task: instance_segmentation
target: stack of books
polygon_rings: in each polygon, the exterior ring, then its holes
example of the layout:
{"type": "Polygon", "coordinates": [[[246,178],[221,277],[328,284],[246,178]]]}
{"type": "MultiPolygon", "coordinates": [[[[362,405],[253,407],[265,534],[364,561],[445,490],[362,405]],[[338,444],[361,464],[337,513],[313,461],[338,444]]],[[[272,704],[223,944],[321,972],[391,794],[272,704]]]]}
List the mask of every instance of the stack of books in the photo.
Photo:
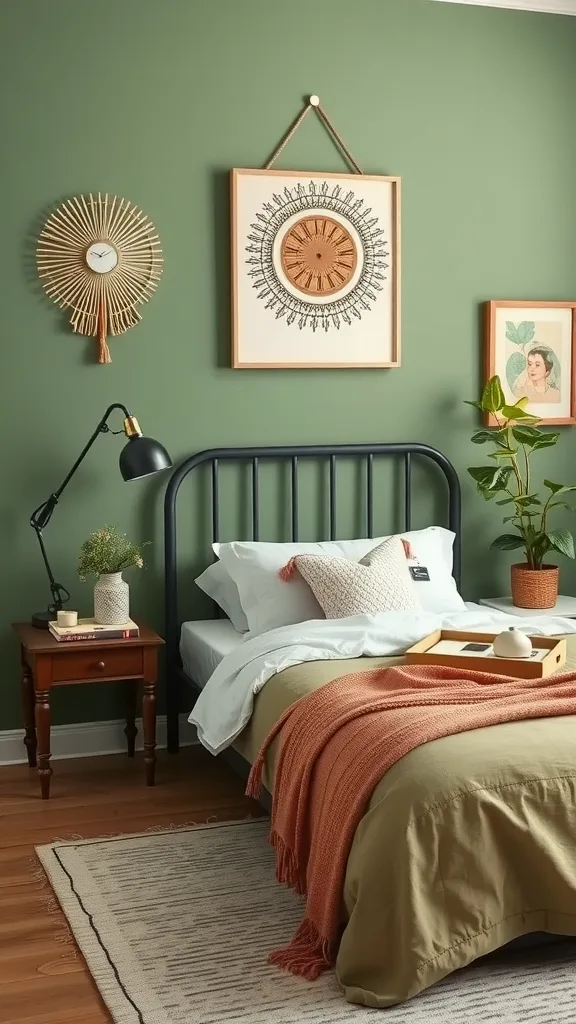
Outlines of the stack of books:
{"type": "Polygon", "coordinates": [[[80,618],[77,625],[69,627],[63,627],[58,625],[57,621],[49,621],[49,629],[51,633],[58,642],[73,642],[135,638],[139,637],[139,627],[134,621],[130,620],[123,624],[103,625],[96,622],[94,618],[80,618]]]}

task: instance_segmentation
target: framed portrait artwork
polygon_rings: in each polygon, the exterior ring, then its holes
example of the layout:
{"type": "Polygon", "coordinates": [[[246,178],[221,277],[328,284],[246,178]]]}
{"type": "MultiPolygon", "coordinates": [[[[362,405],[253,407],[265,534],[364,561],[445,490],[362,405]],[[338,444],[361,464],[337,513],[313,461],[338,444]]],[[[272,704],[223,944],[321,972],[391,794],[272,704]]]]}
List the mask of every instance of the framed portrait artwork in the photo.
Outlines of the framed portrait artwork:
{"type": "Polygon", "coordinates": [[[400,363],[400,181],[399,177],[272,170],[233,169],[231,175],[232,265],[232,364],[234,368],[319,368],[398,367],[400,363]]]}
{"type": "MultiPolygon", "coordinates": [[[[485,371],[487,379],[498,374],[507,400],[512,405],[522,397],[528,398],[526,410],[546,424],[576,424],[576,302],[504,301],[490,301],[485,304],[486,330],[485,371]]],[[[486,414],[486,425],[497,425],[493,415],[486,414]]]]}

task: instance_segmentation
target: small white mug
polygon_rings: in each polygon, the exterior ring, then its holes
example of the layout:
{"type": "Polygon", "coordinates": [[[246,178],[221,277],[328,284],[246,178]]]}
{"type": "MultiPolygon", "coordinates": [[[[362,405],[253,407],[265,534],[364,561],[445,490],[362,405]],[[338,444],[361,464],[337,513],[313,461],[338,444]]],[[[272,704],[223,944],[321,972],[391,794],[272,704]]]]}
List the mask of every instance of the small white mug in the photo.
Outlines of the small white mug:
{"type": "Polygon", "coordinates": [[[57,624],[61,627],[72,627],[78,625],[78,615],[77,611],[67,610],[59,610],[57,613],[57,624]]]}

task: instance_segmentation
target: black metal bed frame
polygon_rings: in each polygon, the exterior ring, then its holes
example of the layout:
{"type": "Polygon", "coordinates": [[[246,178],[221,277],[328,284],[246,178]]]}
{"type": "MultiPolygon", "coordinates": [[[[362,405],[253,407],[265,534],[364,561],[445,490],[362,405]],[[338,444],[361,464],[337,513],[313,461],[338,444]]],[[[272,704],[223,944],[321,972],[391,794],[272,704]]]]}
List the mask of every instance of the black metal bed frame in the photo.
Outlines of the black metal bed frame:
{"type": "Polygon", "coordinates": [[[171,475],[165,495],[164,510],[165,554],[165,593],[167,742],[170,753],[179,750],[179,733],[178,722],[180,682],[184,682],[197,691],[196,684],[183,673],[179,653],[179,643],[181,623],[178,612],[178,575],[176,513],[177,498],[182,481],[196,468],[207,464],[211,466],[211,542],[220,541],[219,470],[221,462],[245,462],[251,468],[251,500],[252,540],[258,540],[260,535],[260,507],[259,472],[261,460],[290,463],[290,540],[299,541],[299,459],[328,459],[329,465],[328,508],[329,539],[336,540],[337,482],[337,459],[344,457],[366,462],[366,536],[374,537],[374,459],[383,456],[401,458],[404,465],[404,523],[400,530],[407,531],[411,528],[412,512],[412,456],[421,456],[436,464],[446,480],[448,492],[448,508],[447,525],[455,533],[453,574],[459,586],[461,570],[461,496],[459,480],[455,469],[445,455],[428,445],[417,443],[312,445],[221,448],[202,451],[184,460],[171,475]]]}

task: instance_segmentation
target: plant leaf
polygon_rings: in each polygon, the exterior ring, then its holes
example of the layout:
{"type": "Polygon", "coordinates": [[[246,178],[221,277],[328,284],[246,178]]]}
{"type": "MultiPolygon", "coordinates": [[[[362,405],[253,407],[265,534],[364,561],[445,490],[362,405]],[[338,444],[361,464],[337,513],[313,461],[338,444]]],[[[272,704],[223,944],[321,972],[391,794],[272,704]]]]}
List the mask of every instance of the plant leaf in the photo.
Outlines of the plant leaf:
{"type": "Polygon", "coordinates": [[[543,433],[540,439],[534,442],[533,447],[532,445],[533,450],[554,446],[557,442],[560,435],[557,433],[543,433]]]}
{"type": "Polygon", "coordinates": [[[513,550],[524,546],[524,540],[522,536],[506,534],[500,536],[493,541],[490,548],[495,548],[501,550],[513,550]]]}
{"type": "Polygon", "coordinates": [[[511,406],[504,404],[500,410],[505,418],[516,423],[529,424],[533,424],[539,422],[539,417],[529,414],[521,407],[517,405],[511,406]]]}
{"type": "Polygon", "coordinates": [[[521,506],[522,508],[526,508],[534,505],[541,506],[542,502],[537,495],[524,495],[526,496],[521,496],[515,499],[517,504],[521,506]]]}
{"type": "Polygon", "coordinates": [[[550,546],[562,554],[569,558],[574,559],[575,555],[574,542],[572,534],[566,529],[559,529],[554,531],[548,532],[547,537],[550,546]]]}
{"type": "Polygon", "coordinates": [[[539,428],[528,425],[520,425],[520,426],[511,427],[514,438],[520,443],[530,446],[535,443],[535,441],[545,434],[539,428]]]}
{"type": "Polygon", "coordinates": [[[500,489],[495,490],[491,489],[478,488],[479,492],[483,497],[485,501],[490,501],[496,498],[499,492],[500,494],[500,489]]]}
{"type": "Polygon", "coordinates": [[[498,448],[493,452],[488,455],[488,457],[497,460],[503,458],[513,458],[517,452],[517,449],[508,449],[498,448]]]}
{"type": "Polygon", "coordinates": [[[467,404],[472,406],[478,409],[483,410],[483,407],[481,402],[480,401],[476,401],[464,400],[464,404],[467,404]]]}
{"type": "Polygon", "coordinates": [[[543,559],[546,554],[551,548],[551,544],[546,533],[538,533],[530,541],[532,555],[536,568],[541,568],[543,559]]]}
{"type": "Polygon", "coordinates": [[[504,408],[506,400],[501,385],[500,379],[497,375],[490,378],[487,382],[482,393],[481,406],[483,410],[492,413],[496,413],[504,408]]]}
{"type": "Polygon", "coordinates": [[[476,444],[480,444],[488,442],[493,442],[495,438],[496,431],[485,429],[477,431],[471,438],[471,441],[476,444]]]}
{"type": "Polygon", "coordinates": [[[507,498],[498,500],[496,503],[498,506],[502,506],[510,504],[514,502],[516,498],[510,497],[507,498]]]}
{"type": "Polygon", "coordinates": [[[554,483],[546,479],[543,482],[546,487],[551,490],[552,494],[556,494],[572,492],[576,491],[576,486],[566,486],[554,483]]]}
{"type": "Polygon", "coordinates": [[[503,489],[506,485],[509,476],[512,471],[512,467],[499,467],[483,466],[481,467],[469,468],[468,472],[476,482],[479,490],[494,490],[503,489]]]}

